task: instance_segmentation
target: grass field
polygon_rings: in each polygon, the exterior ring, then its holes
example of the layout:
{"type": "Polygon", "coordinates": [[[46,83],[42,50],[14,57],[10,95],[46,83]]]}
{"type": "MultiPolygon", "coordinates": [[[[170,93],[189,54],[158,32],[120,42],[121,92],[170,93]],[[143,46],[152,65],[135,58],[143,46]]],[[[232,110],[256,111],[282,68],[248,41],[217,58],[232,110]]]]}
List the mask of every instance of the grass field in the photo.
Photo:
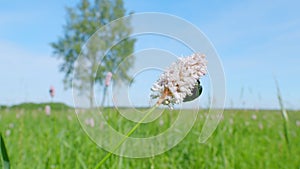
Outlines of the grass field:
{"type": "MultiPolygon", "coordinates": [[[[251,110],[225,110],[224,116],[217,129],[205,144],[199,144],[197,140],[203,124],[206,110],[200,111],[195,125],[185,139],[175,147],[166,153],[151,158],[137,159],[124,158],[113,155],[105,162],[104,168],[145,169],[196,169],[200,168],[215,169],[231,168],[270,169],[300,169],[300,112],[288,111],[290,120],[289,125],[290,150],[288,147],[284,138],[283,122],[280,111],[275,111],[261,110],[257,111],[251,110]]],[[[59,106],[53,106],[51,115],[46,115],[44,109],[44,105],[30,107],[0,108],[0,130],[3,134],[7,148],[11,163],[12,169],[71,169],[92,168],[108,153],[97,147],[84,132],[79,124],[73,109],[59,106]]],[[[170,125],[178,112],[166,112],[151,125],[142,125],[140,130],[135,133],[135,136],[159,133],[165,129],[170,125]],[[159,124],[161,120],[165,123],[159,124]]],[[[109,122],[117,128],[116,121],[120,118],[116,112],[110,110],[106,115],[109,122]]]]}

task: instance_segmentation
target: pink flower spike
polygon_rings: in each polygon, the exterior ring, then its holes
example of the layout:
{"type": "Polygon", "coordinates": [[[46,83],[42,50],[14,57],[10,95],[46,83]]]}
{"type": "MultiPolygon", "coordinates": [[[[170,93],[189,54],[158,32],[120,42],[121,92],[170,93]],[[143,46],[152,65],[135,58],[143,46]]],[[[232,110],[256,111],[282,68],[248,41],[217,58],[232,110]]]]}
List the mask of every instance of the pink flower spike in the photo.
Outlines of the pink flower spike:
{"type": "Polygon", "coordinates": [[[112,77],[112,73],[110,72],[108,72],[106,76],[105,83],[106,86],[109,86],[110,84],[111,79],[112,77]]]}
{"type": "Polygon", "coordinates": [[[51,114],[51,109],[50,105],[46,105],[45,108],[45,114],[48,116],[52,115],[51,114]]]}
{"type": "Polygon", "coordinates": [[[49,92],[51,97],[53,98],[55,94],[55,88],[52,86],[50,86],[50,88],[49,92]]]}

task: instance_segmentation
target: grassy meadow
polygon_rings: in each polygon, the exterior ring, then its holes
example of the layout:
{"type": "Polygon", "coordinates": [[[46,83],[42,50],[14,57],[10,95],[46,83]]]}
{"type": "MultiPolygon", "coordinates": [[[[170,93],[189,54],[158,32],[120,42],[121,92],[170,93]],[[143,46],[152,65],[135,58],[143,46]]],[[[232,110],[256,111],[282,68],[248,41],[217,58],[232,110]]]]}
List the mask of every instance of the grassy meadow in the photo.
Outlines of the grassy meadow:
{"type": "MultiPolygon", "coordinates": [[[[288,111],[289,118],[288,129],[290,143],[288,148],[284,137],[283,120],[279,110],[225,110],[223,119],[214,133],[204,145],[197,142],[205,117],[206,110],[201,110],[198,115],[195,125],[185,139],[175,147],[166,153],[150,158],[137,159],[125,158],[113,155],[107,160],[102,168],[143,169],[213,169],[234,168],[239,169],[243,168],[258,169],[300,169],[300,112],[292,111],[288,111]]],[[[74,109],[66,107],[62,105],[52,104],[52,110],[50,115],[46,115],[45,110],[45,105],[25,105],[13,107],[0,107],[0,129],[5,141],[11,164],[11,168],[18,169],[91,169],[108,153],[95,145],[96,144],[85,134],[78,121],[74,109]]],[[[176,117],[177,111],[165,111],[162,116],[153,122],[153,125],[142,124],[137,132],[133,134],[135,137],[141,136],[154,135],[168,128],[172,123],[176,117]]],[[[120,117],[117,112],[108,109],[104,112],[110,124],[120,131],[123,129],[118,127],[120,122],[120,117]]],[[[2,168],[2,163],[0,159],[0,168],[2,168]]],[[[129,122],[128,127],[133,126],[129,122]]]]}

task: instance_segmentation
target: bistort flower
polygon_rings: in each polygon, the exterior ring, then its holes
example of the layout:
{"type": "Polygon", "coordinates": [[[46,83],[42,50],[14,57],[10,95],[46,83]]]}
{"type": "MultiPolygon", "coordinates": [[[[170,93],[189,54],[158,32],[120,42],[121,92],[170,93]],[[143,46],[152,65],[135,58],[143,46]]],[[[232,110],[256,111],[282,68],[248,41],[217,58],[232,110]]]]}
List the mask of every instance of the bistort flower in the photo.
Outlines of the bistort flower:
{"type": "Polygon", "coordinates": [[[183,102],[186,97],[193,95],[193,90],[195,86],[198,86],[199,79],[207,73],[207,61],[205,56],[198,53],[195,53],[190,56],[186,57],[179,58],[176,62],[171,64],[171,65],[160,77],[153,85],[151,89],[152,92],[150,96],[153,99],[158,99],[157,104],[163,104],[167,105],[171,107],[175,104],[179,104],[183,102]]]}

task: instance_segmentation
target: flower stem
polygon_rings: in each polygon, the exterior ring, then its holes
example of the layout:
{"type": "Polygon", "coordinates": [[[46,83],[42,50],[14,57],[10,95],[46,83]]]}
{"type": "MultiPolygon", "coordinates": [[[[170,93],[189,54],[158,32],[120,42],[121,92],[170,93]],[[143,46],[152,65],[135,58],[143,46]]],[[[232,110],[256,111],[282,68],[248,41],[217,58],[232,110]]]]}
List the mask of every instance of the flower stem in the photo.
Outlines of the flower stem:
{"type": "Polygon", "coordinates": [[[140,125],[145,119],[151,115],[151,114],[159,105],[159,103],[156,104],[151,108],[139,122],[132,128],[118,144],[114,147],[112,151],[111,151],[98,163],[94,169],[97,169],[102,166],[107,159],[112,155],[112,153],[116,151],[127,139],[140,125]]]}

